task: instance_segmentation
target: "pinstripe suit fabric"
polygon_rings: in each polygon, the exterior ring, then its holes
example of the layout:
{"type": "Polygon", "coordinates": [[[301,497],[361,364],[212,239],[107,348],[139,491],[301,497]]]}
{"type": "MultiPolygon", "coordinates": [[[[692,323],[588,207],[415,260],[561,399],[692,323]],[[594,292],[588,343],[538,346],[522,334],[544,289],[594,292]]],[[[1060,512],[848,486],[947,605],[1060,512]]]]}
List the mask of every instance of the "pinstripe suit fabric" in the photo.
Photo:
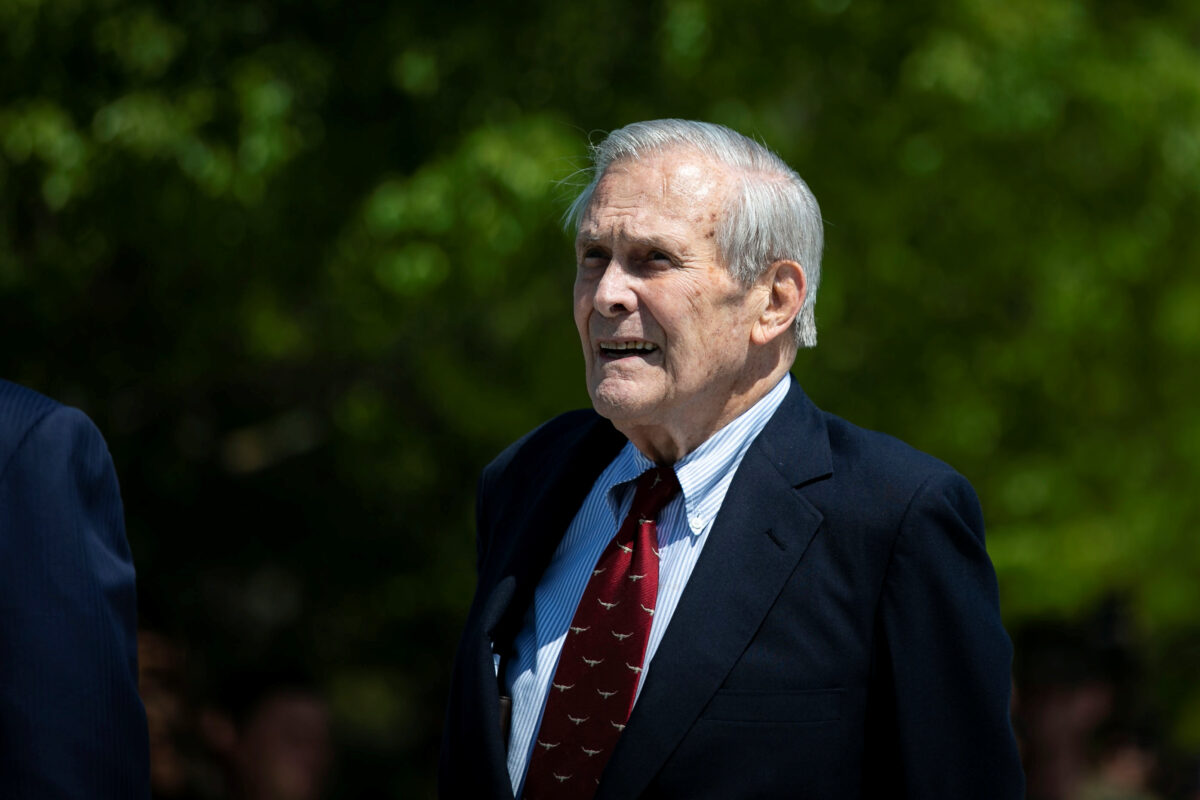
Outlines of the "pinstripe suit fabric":
{"type": "Polygon", "coordinates": [[[8,800],[126,800],[149,796],[146,718],[137,690],[134,569],[124,533],[123,510],[111,459],[101,435],[83,413],[8,382],[0,380],[0,796],[8,800]]]}

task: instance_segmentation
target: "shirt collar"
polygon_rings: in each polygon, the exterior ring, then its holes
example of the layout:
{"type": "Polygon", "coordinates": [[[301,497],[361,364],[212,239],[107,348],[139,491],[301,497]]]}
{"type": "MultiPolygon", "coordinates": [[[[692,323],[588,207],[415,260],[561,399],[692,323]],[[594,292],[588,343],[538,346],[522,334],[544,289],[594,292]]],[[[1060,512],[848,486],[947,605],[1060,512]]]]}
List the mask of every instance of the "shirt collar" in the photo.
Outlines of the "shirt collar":
{"type": "MultiPolygon", "coordinates": [[[[786,374],[769,393],[673,465],[681,487],[689,530],[695,536],[700,535],[719,511],[733,470],[737,467],[751,444],[783,401],[790,387],[790,377],[786,374]]],[[[657,465],[627,441],[619,454],[600,477],[598,483],[606,487],[606,497],[616,525],[620,525],[621,508],[626,495],[639,475],[657,465]]]]}

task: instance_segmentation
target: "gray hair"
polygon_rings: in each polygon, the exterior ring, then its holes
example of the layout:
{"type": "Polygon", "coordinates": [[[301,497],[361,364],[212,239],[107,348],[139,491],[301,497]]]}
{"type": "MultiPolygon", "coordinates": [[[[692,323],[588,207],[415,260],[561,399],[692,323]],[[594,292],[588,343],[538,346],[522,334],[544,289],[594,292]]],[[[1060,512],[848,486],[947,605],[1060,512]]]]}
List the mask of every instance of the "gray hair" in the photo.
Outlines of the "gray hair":
{"type": "Polygon", "coordinates": [[[719,124],[675,119],[636,122],[612,132],[592,150],[591,180],[567,209],[564,219],[567,228],[577,231],[599,182],[612,164],[675,148],[689,148],[733,170],[739,181],[718,224],[717,241],[722,258],[734,277],[749,288],[775,261],[787,259],[800,263],[808,290],[794,324],[794,337],[798,347],[816,346],[815,303],[820,276],[820,262],[823,246],[823,229],[818,202],[805,182],[777,155],[758,142],[719,124]]]}

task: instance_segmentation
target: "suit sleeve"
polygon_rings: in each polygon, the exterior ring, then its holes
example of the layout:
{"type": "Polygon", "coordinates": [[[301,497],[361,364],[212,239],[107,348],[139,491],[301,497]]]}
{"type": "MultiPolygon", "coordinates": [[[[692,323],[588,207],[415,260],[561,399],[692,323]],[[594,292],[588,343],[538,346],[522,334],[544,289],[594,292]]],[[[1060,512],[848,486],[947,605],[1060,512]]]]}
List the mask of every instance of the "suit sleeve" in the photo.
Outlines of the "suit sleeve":
{"type": "Polygon", "coordinates": [[[1024,796],[1024,780],[1010,720],[1012,646],[1001,622],[995,573],[985,550],[982,515],[974,491],[960,475],[946,471],[927,480],[915,494],[904,516],[889,564],[880,609],[893,690],[898,764],[907,798],[934,799],[1018,800],[1024,796]]]}
{"type": "Polygon", "coordinates": [[[120,800],[149,797],[146,717],[137,688],[135,574],[125,535],[118,484],[104,440],[88,419],[77,410],[58,407],[35,423],[0,470],[0,797],[16,800],[120,800]]]}

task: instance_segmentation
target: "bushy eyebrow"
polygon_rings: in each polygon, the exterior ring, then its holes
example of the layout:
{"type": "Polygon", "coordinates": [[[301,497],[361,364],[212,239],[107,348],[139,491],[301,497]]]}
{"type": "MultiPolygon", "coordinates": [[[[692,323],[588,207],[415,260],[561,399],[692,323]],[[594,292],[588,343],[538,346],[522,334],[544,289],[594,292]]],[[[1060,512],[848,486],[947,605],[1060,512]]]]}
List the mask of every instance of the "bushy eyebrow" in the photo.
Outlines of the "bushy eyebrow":
{"type": "MultiPolygon", "coordinates": [[[[659,250],[671,254],[684,255],[687,251],[687,247],[682,243],[663,236],[649,237],[621,235],[622,241],[636,247],[647,250],[659,250]]],[[[593,245],[608,247],[608,243],[602,237],[590,235],[589,233],[581,231],[576,239],[575,247],[578,251],[593,245]]]]}

